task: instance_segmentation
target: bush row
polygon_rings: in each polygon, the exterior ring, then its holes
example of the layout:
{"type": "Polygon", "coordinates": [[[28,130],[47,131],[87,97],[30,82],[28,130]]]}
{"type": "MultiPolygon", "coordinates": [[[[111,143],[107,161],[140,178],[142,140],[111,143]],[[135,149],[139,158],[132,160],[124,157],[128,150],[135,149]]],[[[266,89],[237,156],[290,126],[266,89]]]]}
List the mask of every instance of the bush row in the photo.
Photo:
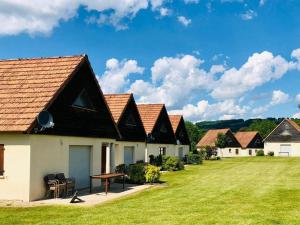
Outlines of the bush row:
{"type": "Polygon", "coordinates": [[[116,173],[125,173],[128,175],[127,182],[137,184],[151,183],[155,183],[159,182],[160,176],[160,168],[156,166],[142,163],[143,162],[127,165],[123,164],[118,165],[115,170],[116,173]]]}

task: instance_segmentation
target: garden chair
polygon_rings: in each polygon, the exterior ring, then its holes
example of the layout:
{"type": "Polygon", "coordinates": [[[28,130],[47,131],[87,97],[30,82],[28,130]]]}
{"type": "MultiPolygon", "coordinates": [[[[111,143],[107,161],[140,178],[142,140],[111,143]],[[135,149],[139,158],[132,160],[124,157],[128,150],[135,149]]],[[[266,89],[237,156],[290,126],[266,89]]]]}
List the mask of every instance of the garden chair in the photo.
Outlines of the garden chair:
{"type": "Polygon", "coordinates": [[[71,178],[66,178],[64,174],[65,173],[58,173],[57,175],[56,173],[56,178],[59,182],[59,189],[60,189],[59,191],[63,190],[65,196],[68,196],[70,193],[73,194],[75,190],[75,179],[71,178]]]}
{"type": "Polygon", "coordinates": [[[56,198],[59,196],[58,180],[56,179],[54,174],[49,174],[44,177],[44,181],[46,186],[46,196],[48,199],[51,193],[52,191],[53,193],[53,197],[56,198]]]}

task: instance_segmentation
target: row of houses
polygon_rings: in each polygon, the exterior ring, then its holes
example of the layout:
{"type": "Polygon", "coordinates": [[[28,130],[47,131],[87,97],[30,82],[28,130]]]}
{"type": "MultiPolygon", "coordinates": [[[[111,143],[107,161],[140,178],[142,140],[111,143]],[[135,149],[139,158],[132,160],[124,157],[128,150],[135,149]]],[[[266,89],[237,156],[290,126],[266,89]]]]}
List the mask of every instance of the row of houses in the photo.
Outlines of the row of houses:
{"type": "MultiPolygon", "coordinates": [[[[164,104],[149,104],[137,105],[132,94],[119,94],[103,95],[87,56],[83,55],[66,57],[7,60],[0,60],[0,199],[32,201],[44,197],[45,193],[43,178],[46,174],[59,172],[76,179],[76,189],[89,187],[89,176],[93,175],[113,172],[116,165],[125,163],[129,164],[138,161],[148,162],[149,156],[162,154],[182,157],[189,152],[190,143],[184,123],[183,117],[179,115],[168,115],[164,104]],[[50,126],[44,127],[43,120],[50,120],[50,126]]],[[[99,181],[94,181],[93,186],[100,185],[99,181]]]]}
{"type": "Polygon", "coordinates": [[[226,129],[221,129],[209,130],[200,140],[197,145],[198,150],[205,148],[208,146],[212,148],[216,148],[217,150],[217,155],[221,157],[234,157],[247,156],[251,156],[255,155],[257,151],[264,148],[263,139],[259,133],[255,131],[238,132],[235,134],[228,128],[226,129]],[[225,135],[227,144],[225,148],[217,148],[216,147],[215,143],[220,133],[225,135]]]}
{"type": "Polygon", "coordinates": [[[268,154],[269,152],[273,152],[275,156],[300,156],[300,126],[294,121],[290,119],[284,119],[264,140],[259,133],[255,131],[250,131],[238,132],[235,134],[229,129],[225,129],[209,130],[197,144],[197,149],[199,150],[209,146],[216,149],[215,143],[217,139],[219,133],[225,134],[227,142],[227,146],[221,149],[217,149],[217,154],[222,157],[230,157],[251,156],[255,156],[258,150],[264,150],[264,154],[268,154]]]}

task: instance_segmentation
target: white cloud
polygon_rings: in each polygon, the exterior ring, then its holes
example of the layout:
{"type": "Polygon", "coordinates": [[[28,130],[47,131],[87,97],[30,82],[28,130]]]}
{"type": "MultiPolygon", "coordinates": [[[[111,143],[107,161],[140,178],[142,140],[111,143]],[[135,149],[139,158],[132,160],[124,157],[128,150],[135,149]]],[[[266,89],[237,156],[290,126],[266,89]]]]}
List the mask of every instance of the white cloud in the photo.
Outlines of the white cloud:
{"type": "Polygon", "coordinates": [[[272,106],[274,106],[278,105],[283,104],[289,101],[289,95],[286,93],[280,90],[275,90],[272,92],[272,96],[270,101],[271,102],[262,106],[260,106],[251,110],[254,115],[258,115],[268,111],[272,106]]]}
{"type": "Polygon", "coordinates": [[[240,15],[243,20],[251,20],[258,15],[257,14],[254,10],[249,9],[251,10],[248,10],[244,13],[240,15]]]}
{"type": "Polygon", "coordinates": [[[199,0],[184,0],[184,3],[187,4],[197,4],[201,1],[199,0]]]}
{"type": "Polygon", "coordinates": [[[177,18],[178,22],[179,22],[183,25],[187,27],[190,23],[191,25],[192,20],[191,22],[191,19],[189,19],[183,16],[178,16],[177,18]]]}
{"type": "Polygon", "coordinates": [[[200,100],[196,105],[190,104],[185,105],[181,110],[174,110],[170,112],[173,113],[178,113],[184,115],[185,118],[192,121],[196,121],[213,119],[220,118],[218,119],[240,118],[250,109],[246,106],[242,107],[236,104],[234,100],[227,100],[220,102],[209,104],[207,100],[200,100]]]}
{"type": "Polygon", "coordinates": [[[223,65],[216,65],[212,66],[209,72],[207,72],[199,67],[203,64],[203,61],[191,55],[182,55],[184,56],[172,57],[163,57],[156,60],[151,69],[152,74],[150,82],[147,82],[139,80],[135,81],[131,86],[130,91],[136,94],[138,101],[143,102],[163,102],[170,107],[181,107],[198,93],[202,90],[209,90],[213,88],[214,81],[213,80],[215,74],[224,71],[223,65]],[[145,91],[145,88],[140,88],[145,87],[151,92],[145,91]]]}
{"type": "Polygon", "coordinates": [[[272,95],[272,99],[270,103],[272,105],[276,105],[286,103],[289,99],[289,95],[285,93],[280,90],[274,90],[272,95]]]}
{"type": "Polygon", "coordinates": [[[292,118],[295,118],[300,119],[300,113],[297,113],[293,115],[292,118]]]}
{"type": "Polygon", "coordinates": [[[0,35],[13,35],[21,33],[28,33],[32,35],[38,33],[49,34],[53,29],[53,28],[58,26],[61,21],[66,21],[76,16],[78,8],[82,6],[88,11],[94,11],[100,15],[95,19],[89,22],[95,21],[93,22],[100,24],[110,24],[116,27],[116,29],[124,29],[128,26],[123,21],[124,18],[130,19],[134,18],[139,11],[147,8],[151,5],[152,10],[159,10],[162,6],[165,0],[107,0],[100,1],[94,0],[58,0],[48,1],[32,0],[28,1],[14,0],[4,0],[0,2],[0,35]]]}
{"type": "Polygon", "coordinates": [[[296,97],[296,101],[299,105],[300,103],[300,92],[296,97]]]}
{"type": "Polygon", "coordinates": [[[98,78],[99,82],[104,93],[117,93],[123,91],[126,86],[130,83],[129,76],[132,74],[139,73],[137,74],[142,74],[144,70],[144,68],[138,66],[138,65],[137,61],[133,60],[125,60],[121,61],[121,62],[114,58],[107,60],[106,65],[106,70],[102,76],[98,78]]]}
{"type": "Polygon", "coordinates": [[[291,57],[297,61],[294,61],[290,62],[290,68],[292,69],[296,69],[300,70],[300,48],[293,50],[291,54],[291,57]]]}
{"type": "Polygon", "coordinates": [[[259,6],[263,6],[266,2],[266,0],[260,0],[259,2],[259,6]]]}
{"type": "Polygon", "coordinates": [[[162,17],[167,16],[169,16],[171,14],[171,10],[167,8],[163,7],[162,6],[159,10],[160,14],[162,17]]]}
{"type": "Polygon", "coordinates": [[[246,63],[242,65],[239,69],[233,68],[226,70],[219,80],[217,82],[215,89],[211,93],[212,97],[219,99],[227,99],[236,98],[242,96],[244,93],[254,89],[257,87],[262,85],[267,82],[281,78],[289,69],[289,63],[285,59],[280,56],[274,56],[269,52],[265,51],[261,53],[255,53],[250,57],[248,59],[246,63]]]}

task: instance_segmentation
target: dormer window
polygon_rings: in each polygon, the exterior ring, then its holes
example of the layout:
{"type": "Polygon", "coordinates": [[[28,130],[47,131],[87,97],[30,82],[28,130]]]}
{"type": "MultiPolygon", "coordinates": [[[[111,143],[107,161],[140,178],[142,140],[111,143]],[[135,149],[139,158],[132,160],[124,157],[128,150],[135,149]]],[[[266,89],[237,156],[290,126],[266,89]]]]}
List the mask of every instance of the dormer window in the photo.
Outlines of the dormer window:
{"type": "Polygon", "coordinates": [[[136,121],[133,115],[131,114],[130,113],[126,121],[126,125],[129,126],[136,126],[136,121]]]}
{"type": "Polygon", "coordinates": [[[166,124],[162,124],[160,130],[161,133],[167,133],[167,129],[165,125],[166,124]]]}
{"type": "Polygon", "coordinates": [[[72,106],[75,107],[91,110],[95,110],[95,109],[90,99],[86,90],[84,89],[83,89],[73,103],[72,106]]]}

